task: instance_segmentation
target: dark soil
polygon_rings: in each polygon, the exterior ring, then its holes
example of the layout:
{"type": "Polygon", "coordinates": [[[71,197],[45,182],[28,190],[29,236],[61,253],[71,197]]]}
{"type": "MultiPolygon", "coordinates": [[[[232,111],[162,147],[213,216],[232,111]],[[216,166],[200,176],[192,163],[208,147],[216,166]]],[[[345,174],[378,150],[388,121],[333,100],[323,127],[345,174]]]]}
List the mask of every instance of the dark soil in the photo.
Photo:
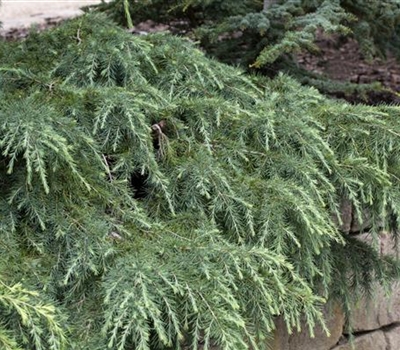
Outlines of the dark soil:
{"type": "MultiPolygon", "coordinates": [[[[312,72],[322,74],[334,80],[359,84],[367,84],[377,82],[381,83],[382,89],[368,92],[367,103],[375,105],[381,103],[391,103],[400,104],[400,65],[393,56],[389,55],[385,58],[377,58],[370,62],[366,60],[361,51],[357,42],[349,38],[329,38],[321,36],[317,41],[320,52],[316,55],[306,53],[298,56],[298,62],[300,66],[312,72]]],[[[337,96],[343,97],[352,102],[361,102],[357,96],[337,96]]]]}

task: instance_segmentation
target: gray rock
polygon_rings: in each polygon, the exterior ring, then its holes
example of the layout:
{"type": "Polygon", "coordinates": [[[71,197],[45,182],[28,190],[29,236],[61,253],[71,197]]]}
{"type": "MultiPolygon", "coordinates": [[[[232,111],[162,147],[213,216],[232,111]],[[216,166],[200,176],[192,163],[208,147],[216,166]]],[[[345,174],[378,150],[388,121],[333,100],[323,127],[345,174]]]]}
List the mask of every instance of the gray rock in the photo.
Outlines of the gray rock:
{"type": "MultiPolygon", "coordinates": [[[[272,350],[400,350],[400,288],[400,284],[393,284],[390,296],[377,284],[374,299],[369,301],[365,300],[360,301],[357,306],[353,311],[353,330],[355,333],[362,332],[368,332],[370,333],[356,336],[353,344],[347,343],[346,337],[342,337],[344,322],[344,316],[339,307],[333,307],[331,311],[325,310],[325,317],[329,317],[327,323],[332,336],[327,336],[319,326],[315,330],[315,338],[310,338],[306,325],[303,322],[304,329],[289,336],[282,318],[278,318],[276,322],[276,329],[271,347],[272,350]],[[391,328],[385,333],[382,329],[386,330],[390,326],[398,323],[399,327],[391,328]],[[341,340],[346,341],[342,345],[336,345],[343,342],[341,340]]],[[[394,248],[390,235],[382,232],[376,240],[369,234],[362,234],[355,236],[360,239],[376,247],[380,254],[385,255],[393,255],[399,253],[394,248]]],[[[349,206],[347,206],[347,218],[354,216],[349,210],[349,206]]],[[[351,230],[351,220],[346,223],[346,229],[351,230]]]]}
{"type": "MultiPolygon", "coordinates": [[[[400,287],[399,283],[394,283],[391,288],[389,296],[380,285],[376,285],[375,294],[373,300],[361,300],[353,311],[352,319],[354,332],[367,331],[381,328],[394,323],[400,322],[400,287]]],[[[394,246],[390,235],[384,232],[379,235],[379,240],[376,242],[370,234],[363,234],[356,236],[361,240],[375,246],[382,255],[398,255],[398,250],[394,246]]]]}
{"type": "Polygon", "coordinates": [[[342,198],[339,206],[340,220],[337,216],[333,215],[332,219],[333,221],[341,232],[350,233],[356,233],[365,231],[372,226],[371,217],[370,213],[366,209],[362,214],[362,222],[359,222],[358,216],[350,200],[346,198],[342,198]]]}
{"type": "Polygon", "coordinates": [[[347,199],[343,198],[341,202],[339,207],[340,219],[335,215],[333,215],[332,219],[333,221],[341,232],[346,232],[346,233],[350,232],[351,227],[353,218],[352,209],[353,211],[351,202],[347,199]]]}
{"type": "Polygon", "coordinates": [[[399,326],[393,328],[388,331],[385,332],[385,337],[387,345],[387,346],[386,350],[399,350],[400,348],[400,325],[397,325],[399,326]]]}
{"type": "MultiPolygon", "coordinates": [[[[353,344],[348,342],[345,344],[334,347],[332,350],[387,350],[387,343],[384,332],[380,330],[361,335],[355,337],[353,344]]],[[[328,346],[326,350],[330,349],[328,346]]],[[[313,348],[309,348],[310,350],[313,348]]],[[[395,349],[398,350],[398,348],[395,349]]]]}
{"type": "Polygon", "coordinates": [[[380,234],[380,253],[384,255],[391,255],[395,257],[399,257],[399,247],[395,247],[394,242],[390,234],[384,231],[383,230],[380,234]]]}
{"type": "Polygon", "coordinates": [[[331,310],[327,309],[324,312],[326,319],[327,326],[330,332],[330,337],[323,331],[322,327],[318,326],[314,329],[314,338],[310,337],[307,326],[303,324],[304,329],[300,332],[295,332],[289,336],[282,318],[279,318],[276,323],[276,329],[273,342],[271,345],[271,350],[303,350],[307,349],[318,350],[328,350],[338,342],[342,333],[345,319],[344,315],[339,306],[333,306],[331,310]]]}
{"type": "Polygon", "coordinates": [[[376,288],[375,296],[374,300],[366,301],[368,300],[362,300],[353,311],[352,317],[353,331],[356,332],[368,331],[381,328],[400,321],[400,287],[398,284],[394,284],[390,295],[388,296],[385,292],[382,287],[378,286],[376,288]]]}

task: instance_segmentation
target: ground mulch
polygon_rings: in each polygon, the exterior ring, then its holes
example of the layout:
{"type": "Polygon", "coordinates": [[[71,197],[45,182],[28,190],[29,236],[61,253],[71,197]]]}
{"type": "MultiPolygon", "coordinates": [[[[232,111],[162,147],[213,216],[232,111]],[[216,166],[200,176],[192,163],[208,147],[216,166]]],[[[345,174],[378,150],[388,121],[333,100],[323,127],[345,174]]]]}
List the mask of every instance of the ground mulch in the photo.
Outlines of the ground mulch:
{"type": "MultiPolygon", "coordinates": [[[[368,98],[370,104],[389,103],[393,103],[400,104],[400,64],[393,55],[388,54],[387,57],[377,58],[371,61],[367,60],[362,53],[357,42],[351,38],[333,37],[326,37],[320,36],[317,41],[320,52],[316,54],[305,53],[298,56],[298,64],[302,67],[315,73],[322,74],[334,80],[359,84],[365,84],[379,82],[384,89],[380,91],[370,92],[368,98]]],[[[357,101],[351,101],[351,96],[349,96],[350,102],[359,102],[357,101]]]]}

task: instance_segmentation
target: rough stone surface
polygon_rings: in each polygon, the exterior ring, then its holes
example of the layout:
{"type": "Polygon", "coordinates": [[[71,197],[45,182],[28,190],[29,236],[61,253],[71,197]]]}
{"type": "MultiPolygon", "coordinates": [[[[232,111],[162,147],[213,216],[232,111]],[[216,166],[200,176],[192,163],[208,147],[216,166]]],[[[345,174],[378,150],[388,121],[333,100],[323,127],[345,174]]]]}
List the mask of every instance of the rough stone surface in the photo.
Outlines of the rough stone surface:
{"type": "Polygon", "coordinates": [[[345,198],[342,198],[339,208],[340,215],[340,219],[341,223],[339,223],[339,219],[337,216],[333,216],[333,220],[341,232],[350,233],[354,234],[368,230],[371,225],[371,216],[367,209],[365,210],[362,216],[362,222],[359,222],[358,216],[354,209],[352,204],[350,200],[345,198]]]}
{"type": "Polygon", "coordinates": [[[393,257],[399,256],[400,251],[399,250],[400,246],[396,248],[392,239],[392,236],[388,233],[384,231],[383,231],[379,233],[378,240],[374,239],[371,234],[367,233],[360,234],[355,236],[356,237],[362,241],[368,243],[373,246],[379,251],[380,255],[388,255],[395,256],[393,257]]]}
{"type": "MultiPolygon", "coordinates": [[[[303,331],[289,335],[283,321],[280,317],[276,323],[277,328],[272,346],[272,350],[400,350],[400,284],[393,284],[390,297],[386,294],[382,287],[378,286],[376,288],[374,299],[369,301],[365,300],[360,301],[353,313],[353,330],[356,334],[355,339],[353,344],[348,343],[345,337],[342,335],[344,323],[344,317],[339,307],[333,308],[332,315],[327,323],[331,333],[331,337],[327,337],[320,327],[315,330],[315,338],[310,338],[305,324],[303,331]]],[[[382,232],[376,241],[370,234],[361,234],[357,235],[358,238],[376,247],[381,255],[397,255],[399,252],[394,249],[393,243],[389,234],[382,232]]],[[[342,220],[346,226],[341,229],[351,231],[351,222],[354,218],[354,214],[351,213],[351,208],[347,205],[347,211],[342,218],[342,220]]],[[[342,210],[346,207],[345,203],[342,210]]],[[[329,311],[324,313],[328,315],[329,311]]]]}
{"type": "MultiPolygon", "coordinates": [[[[353,344],[348,342],[345,344],[334,347],[332,350],[387,350],[387,343],[384,332],[380,330],[358,336],[355,337],[353,344]]],[[[308,348],[309,350],[314,349],[312,348],[308,348]]],[[[328,346],[326,350],[330,349],[328,346]]],[[[394,348],[397,350],[400,348],[394,348]]]]}
{"type": "MultiPolygon", "coordinates": [[[[376,287],[374,299],[369,301],[365,300],[362,300],[353,311],[353,331],[355,332],[368,331],[381,328],[394,323],[400,322],[400,285],[396,283],[392,285],[391,293],[388,297],[383,288],[378,285],[376,287]]],[[[398,251],[394,247],[391,237],[387,233],[383,232],[379,236],[379,241],[375,242],[371,235],[367,234],[363,234],[356,236],[361,240],[376,246],[381,255],[397,255],[398,251]]]]}
{"type": "Polygon", "coordinates": [[[390,234],[386,232],[382,231],[380,235],[380,253],[384,255],[391,255],[397,257],[399,257],[399,247],[396,248],[390,234]]]}
{"type": "Polygon", "coordinates": [[[400,321],[400,287],[398,284],[394,284],[391,296],[387,296],[381,287],[377,286],[376,294],[374,300],[366,301],[367,300],[362,300],[353,311],[352,319],[353,323],[353,331],[355,332],[368,331],[381,328],[400,321]]]}
{"type": "Polygon", "coordinates": [[[271,350],[288,350],[289,348],[289,337],[284,321],[282,317],[278,317],[275,322],[276,329],[275,329],[272,341],[270,345],[271,350]]]}
{"type": "Polygon", "coordinates": [[[311,338],[309,334],[308,329],[305,324],[301,332],[295,332],[291,335],[288,334],[282,318],[278,319],[276,324],[277,328],[271,349],[276,350],[303,350],[307,349],[318,350],[328,350],[337,343],[343,331],[344,319],[344,315],[339,306],[335,306],[330,310],[325,310],[324,312],[327,319],[327,326],[330,332],[329,338],[319,325],[314,331],[315,337],[311,338]]]}
{"type": "Polygon", "coordinates": [[[400,324],[396,327],[394,327],[389,330],[385,332],[385,337],[387,345],[387,346],[386,350],[399,350],[400,348],[400,324]]]}
{"type": "MultiPolygon", "coordinates": [[[[385,326],[391,324],[400,322],[400,288],[399,284],[393,285],[392,295],[388,298],[386,300],[382,300],[382,302],[389,301],[381,307],[385,306],[388,308],[382,312],[378,312],[378,321],[381,326],[385,326]]],[[[400,350],[400,345],[399,348],[400,350]]]]}
{"type": "Polygon", "coordinates": [[[353,218],[352,209],[352,205],[348,199],[343,198],[341,201],[339,209],[340,214],[341,224],[339,224],[339,220],[337,217],[333,217],[333,221],[334,221],[341,232],[346,232],[346,233],[350,232],[351,227],[353,218]]]}

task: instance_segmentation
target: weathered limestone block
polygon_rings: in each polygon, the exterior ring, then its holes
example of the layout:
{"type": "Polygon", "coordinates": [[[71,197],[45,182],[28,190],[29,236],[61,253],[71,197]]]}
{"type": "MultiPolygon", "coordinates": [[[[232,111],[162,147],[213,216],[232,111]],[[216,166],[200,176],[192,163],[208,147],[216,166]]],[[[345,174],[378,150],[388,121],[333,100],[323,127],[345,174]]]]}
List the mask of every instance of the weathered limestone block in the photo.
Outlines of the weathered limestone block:
{"type": "MultiPolygon", "coordinates": [[[[353,344],[348,343],[334,347],[332,350],[387,350],[387,344],[384,332],[380,330],[358,336],[355,337],[353,344]]],[[[328,346],[326,350],[330,349],[328,346]]],[[[397,350],[399,348],[394,348],[397,350]]]]}
{"type": "Polygon", "coordinates": [[[275,324],[275,328],[273,336],[273,339],[270,345],[271,350],[288,350],[289,346],[289,341],[288,343],[289,336],[283,319],[281,316],[276,319],[275,324]]]}
{"type": "Polygon", "coordinates": [[[380,253],[384,255],[391,255],[395,257],[399,257],[399,247],[396,248],[392,239],[391,240],[391,235],[388,233],[384,231],[380,233],[380,253]]]}
{"type": "MultiPolygon", "coordinates": [[[[389,302],[384,304],[387,308],[384,312],[378,312],[378,321],[380,325],[384,326],[400,322],[400,284],[395,284],[397,285],[393,285],[392,295],[386,299],[389,302]]],[[[383,303],[386,300],[382,300],[383,303]]],[[[399,348],[400,350],[400,345],[399,348]]]]}
{"type": "Polygon", "coordinates": [[[332,350],[400,350],[400,325],[397,326],[392,327],[386,331],[382,330],[373,331],[369,333],[358,336],[355,337],[353,344],[348,343],[334,347],[332,350]]]}
{"type": "Polygon", "coordinates": [[[400,322],[400,287],[398,284],[394,284],[390,296],[387,296],[381,287],[377,285],[377,289],[374,300],[367,301],[363,299],[353,310],[352,319],[354,332],[367,331],[381,328],[394,323],[400,322]]]}
{"type": "Polygon", "coordinates": [[[366,233],[360,234],[353,236],[358,239],[369,244],[378,250],[379,254],[383,256],[388,255],[395,257],[400,257],[400,246],[395,248],[395,244],[392,238],[392,235],[385,231],[381,231],[378,236],[378,239],[374,238],[370,233],[366,233]]]}
{"type": "Polygon", "coordinates": [[[359,222],[358,216],[350,200],[342,197],[339,208],[340,216],[340,222],[338,217],[334,215],[333,220],[341,232],[350,233],[356,233],[361,232],[368,229],[372,225],[371,220],[371,216],[367,209],[362,214],[362,222],[359,222]]]}
{"type": "Polygon", "coordinates": [[[314,339],[310,337],[307,326],[304,324],[301,332],[295,332],[289,336],[288,332],[282,318],[279,318],[276,323],[276,329],[271,349],[276,350],[303,350],[307,349],[318,350],[328,350],[337,343],[342,333],[345,319],[344,315],[339,306],[333,306],[330,310],[326,309],[324,312],[326,318],[327,326],[330,332],[330,336],[328,337],[321,327],[317,326],[314,331],[315,333],[314,339]]]}
{"type": "Polygon", "coordinates": [[[392,328],[384,333],[386,334],[385,335],[387,346],[386,350],[399,350],[400,348],[400,325],[399,325],[396,327],[392,328]]]}
{"type": "MultiPolygon", "coordinates": [[[[400,283],[392,285],[391,294],[388,296],[383,289],[377,284],[374,299],[370,301],[362,300],[353,311],[353,332],[368,332],[361,335],[356,335],[355,340],[353,344],[347,343],[341,345],[337,345],[342,335],[344,323],[344,316],[339,306],[333,308],[329,311],[325,310],[325,317],[328,318],[327,324],[332,336],[328,337],[319,326],[315,330],[315,338],[310,338],[307,327],[303,324],[304,329],[300,332],[289,335],[282,318],[277,318],[276,327],[277,327],[271,349],[276,350],[400,350],[400,283]]],[[[394,255],[398,254],[394,247],[391,237],[383,232],[379,235],[379,240],[374,240],[370,234],[363,234],[357,235],[358,238],[375,246],[381,255],[394,255]]],[[[351,226],[348,221],[346,229],[351,230],[351,226]]]]}
{"type": "MultiPolygon", "coordinates": [[[[394,323],[400,322],[400,283],[396,283],[392,285],[391,294],[388,296],[381,286],[377,285],[375,292],[374,299],[369,301],[363,300],[354,308],[352,316],[353,326],[353,332],[368,331],[381,328],[394,323]]],[[[395,249],[390,236],[384,232],[380,234],[379,242],[374,242],[370,234],[362,234],[357,237],[364,242],[369,242],[373,245],[378,244],[377,248],[382,255],[394,255],[398,253],[395,249]]]]}
{"type": "Polygon", "coordinates": [[[342,199],[339,209],[340,214],[341,224],[339,224],[339,220],[337,216],[332,218],[341,232],[346,232],[346,233],[350,232],[351,227],[353,218],[353,214],[352,212],[353,210],[352,205],[350,201],[346,199],[342,199]]]}
{"type": "Polygon", "coordinates": [[[392,239],[392,236],[387,232],[383,231],[379,233],[378,240],[374,239],[371,234],[367,233],[360,234],[355,236],[358,239],[369,244],[378,249],[379,253],[382,255],[390,255],[395,257],[398,256],[399,252],[399,247],[396,248],[392,239]]]}

